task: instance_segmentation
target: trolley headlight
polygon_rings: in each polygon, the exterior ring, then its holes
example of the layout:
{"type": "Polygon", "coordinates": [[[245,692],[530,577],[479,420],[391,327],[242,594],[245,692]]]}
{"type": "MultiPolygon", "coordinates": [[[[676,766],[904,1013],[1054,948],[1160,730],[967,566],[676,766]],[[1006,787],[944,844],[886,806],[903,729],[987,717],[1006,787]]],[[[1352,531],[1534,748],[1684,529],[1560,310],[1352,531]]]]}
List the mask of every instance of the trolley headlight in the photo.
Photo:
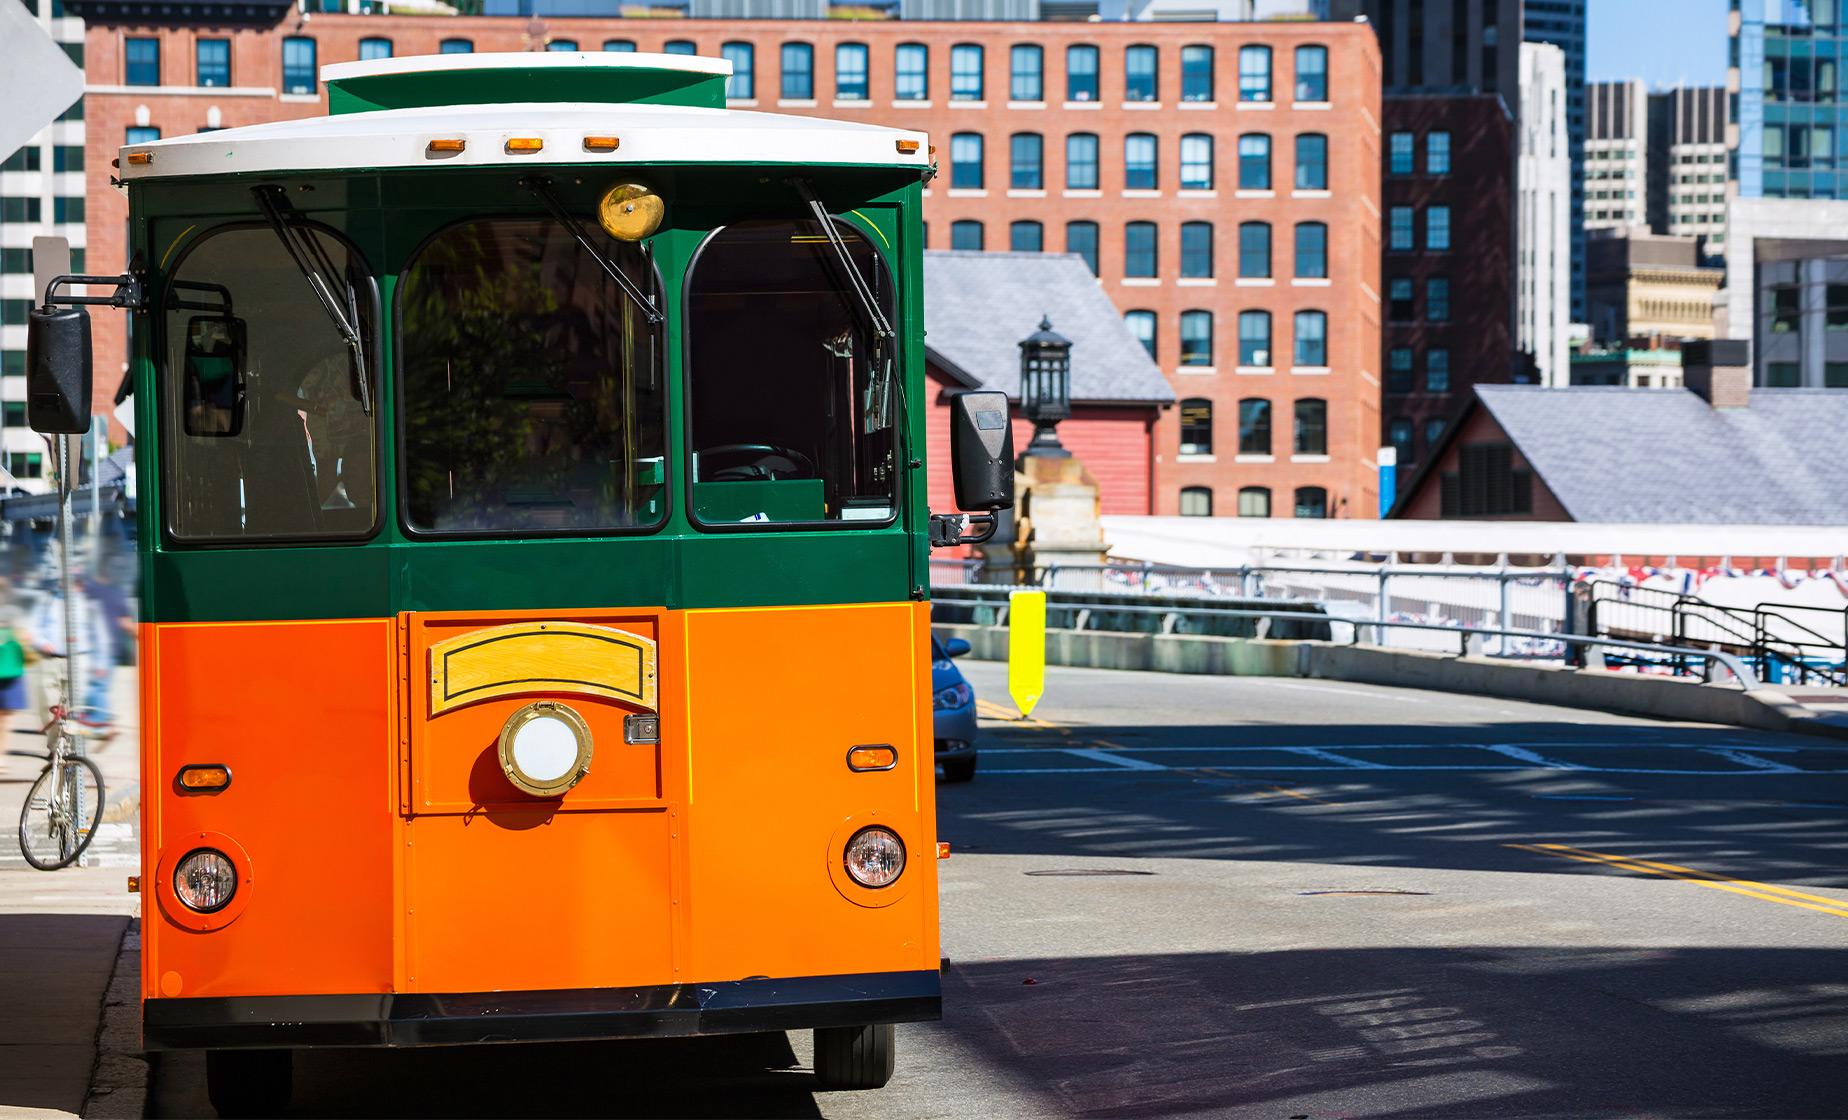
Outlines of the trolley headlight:
{"type": "Polygon", "coordinates": [[[624,241],[640,241],[654,234],[661,227],[665,210],[665,201],[646,184],[627,182],[610,187],[601,197],[598,206],[599,224],[611,237],[624,241]]]}
{"type": "Polygon", "coordinates": [[[499,742],[499,763],[508,780],[520,790],[538,797],[557,797],[570,789],[589,772],[593,744],[588,725],[578,713],[567,705],[548,700],[526,705],[513,714],[504,725],[499,742]]]}
{"type": "Polygon", "coordinates": [[[231,900],[238,887],[237,872],[230,858],[222,852],[209,848],[202,848],[186,854],[176,865],[173,884],[176,895],[185,906],[200,913],[210,913],[223,909],[231,900]]]}
{"type": "Polygon", "coordinates": [[[888,886],[897,880],[904,870],[906,855],[903,843],[895,833],[883,827],[871,826],[858,831],[848,840],[844,855],[844,866],[850,877],[861,886],[875,889],[888,886]]]}

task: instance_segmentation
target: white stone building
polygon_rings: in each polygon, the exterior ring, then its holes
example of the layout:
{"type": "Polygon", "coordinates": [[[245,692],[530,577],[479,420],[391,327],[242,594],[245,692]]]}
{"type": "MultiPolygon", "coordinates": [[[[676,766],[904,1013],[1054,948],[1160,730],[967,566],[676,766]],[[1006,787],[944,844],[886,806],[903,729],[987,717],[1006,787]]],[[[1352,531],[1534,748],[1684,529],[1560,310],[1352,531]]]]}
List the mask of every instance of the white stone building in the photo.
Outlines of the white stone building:
{"type": "Polygon", "coordinates": [[[1647,227],[1648,171],[1648,94],[1641,80],[1594,82],[1587,87],[1587,125],[1585,157],[1585,230],[1647,227]]]}
{"type": "Polygon", "coordinates": [[[1557,45],[1523,42],[1520,49],[1520,115],[1517,163],[1517,345],[1534,356],[1544,386],[1569,385],[1567,326],[1570,318],[1571,242],[1571,164],[1567,117],[1568,95],[1564,53],[1557,45]]]}

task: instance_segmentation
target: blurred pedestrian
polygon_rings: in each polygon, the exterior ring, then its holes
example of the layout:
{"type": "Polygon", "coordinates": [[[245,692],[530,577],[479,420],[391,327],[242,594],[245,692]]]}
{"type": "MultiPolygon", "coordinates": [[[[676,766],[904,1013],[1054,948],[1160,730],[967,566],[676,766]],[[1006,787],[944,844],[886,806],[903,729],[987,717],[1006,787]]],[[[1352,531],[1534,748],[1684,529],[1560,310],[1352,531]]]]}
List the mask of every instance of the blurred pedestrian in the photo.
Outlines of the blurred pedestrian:
{"type": "Polygon", "coordinates": [[[28,707],[26,680],[27,640],[23,635],[23,629],[15,620],[16,605],[12,599],[10,583],[0,579],[0,774],[4,774],[7,767],[7,753],[14,713],[28,707]]]}
{"type": "MultiPolygon", "coordinates": [[[[114,663],[114,646],[111,629],[104,617],[104,613],[87,594],[79,594],[75,601],[75,643],[85,680],[73,682],[74,696],[67,701],[81,709],[73,713],[80,722],[95,727],[106,727],[111,721],[110,685],[114,663]]],[[[48,658],[65,658],[64,598],[54,583],[37,601],[31,628],[38,651],[48,658]]]]}

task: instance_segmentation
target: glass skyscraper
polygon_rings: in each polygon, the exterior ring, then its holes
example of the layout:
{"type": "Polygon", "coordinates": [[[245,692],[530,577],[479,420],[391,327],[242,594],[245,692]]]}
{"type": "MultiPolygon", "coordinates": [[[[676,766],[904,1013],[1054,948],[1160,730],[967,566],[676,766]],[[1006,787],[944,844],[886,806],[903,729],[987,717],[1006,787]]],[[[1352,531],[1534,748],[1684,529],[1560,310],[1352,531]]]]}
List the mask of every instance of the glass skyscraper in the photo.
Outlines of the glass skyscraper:
{"type": "Polygon", "coordinates": [[[1848,104],[1841,93],[1840,70],[1848,45],[1848,23],[1843,23],[1841,0],[1731,0],[1733,31],[1730,40],[1730,64],[1740,76],[1731,115],[1739,128],[1731,166],[1741,197],[1848,199],[1848,162],[1837,152],[1848,123],[1848,104]]]}

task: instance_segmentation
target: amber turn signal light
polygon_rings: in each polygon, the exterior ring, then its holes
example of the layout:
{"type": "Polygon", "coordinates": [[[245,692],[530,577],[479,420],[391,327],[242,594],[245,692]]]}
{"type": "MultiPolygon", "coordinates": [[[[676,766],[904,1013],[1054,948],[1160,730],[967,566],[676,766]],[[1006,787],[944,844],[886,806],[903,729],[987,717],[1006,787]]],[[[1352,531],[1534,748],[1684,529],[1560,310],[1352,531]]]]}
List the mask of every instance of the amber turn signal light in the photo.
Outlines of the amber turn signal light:
{"type": "Polygon", "coordinates": [[[466,151],[466,140],[462,138],[438,138],[428,141],[428,151],[432,153],[453,153],[466,151]]]}
{"type": "Polygon", "coordinates": [[[896,141],[896,147],[898,152],[902,154],[915,154],[919,149],[919,141],[911,139],[901,139],[896,141]]]}
{"type": "Polygon", "coordinates": [[[888,744],[857,745],[851,749],[847,757],[847,764],[850,770],[857,772],[884,771],[893,769],[897,763],[897,751],[888,744]]]}
{"type": "Polygon", "coordinates": [[[537,152],[543,149],[543,139],[536,137],[512,137],[505,142],[505,150],[510,153],[526,153],[537,152]]]}
{"type": "Polygon", "coordinates": [[[139,876],[129,876],[127,879],[127,893],[136,894],[140,893],[140,880],[139,876]]]}
{"type": "Polygon", "coordinates": [[[583,142],[584,148],[589,151],[605,152],[618,150],[620,143],[619,138],[614,136],[586,136],[583,142]]]}
{"type": "Polygon", "coordinates": [[[940,860],[948,860],[951,856],[951,846],[950,842],[939,841],[937,845],[937,858],[940,860]]]}
{"type": "Polygon", "coordinates": [[[217,793],[228,787],[231,781],[231,773],[227,767],[219,764],[193,764],[182,768],[177,775],[177,784],[182,792],[197,793],[217,793]]]}
{"type": "Polygon", "coordinates": [[[126,158],[128,163],[132,165],[145,165],[150,164],[153,160],[153,153],[145,151],[127,153],[126,158]]]}

